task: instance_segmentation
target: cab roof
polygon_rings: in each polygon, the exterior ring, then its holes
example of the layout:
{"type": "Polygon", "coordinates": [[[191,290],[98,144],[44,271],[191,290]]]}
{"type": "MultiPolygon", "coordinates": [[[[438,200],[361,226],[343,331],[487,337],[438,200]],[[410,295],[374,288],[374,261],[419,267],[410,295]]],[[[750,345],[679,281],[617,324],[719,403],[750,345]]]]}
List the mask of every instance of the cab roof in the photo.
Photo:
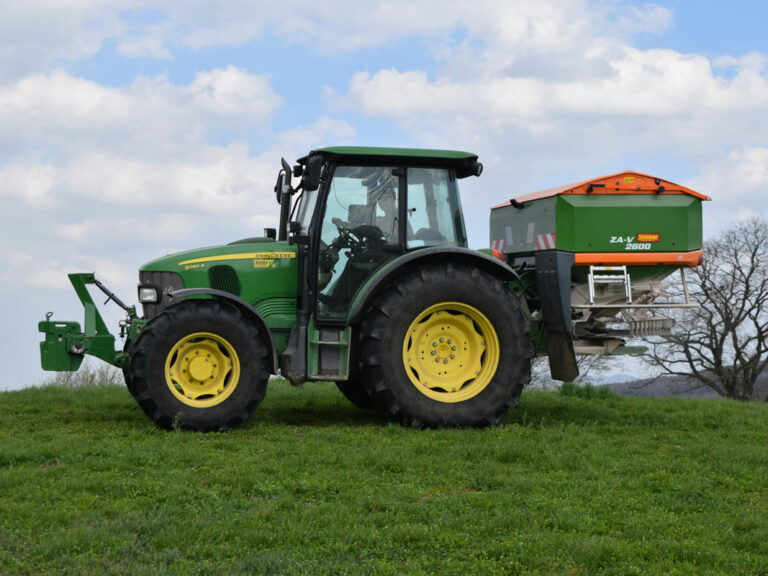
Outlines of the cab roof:
{"type": "Polygon", "coordinates": [[[423,165],[449,168],[454,170],[458,179],[477,174],[478,156],[470,152],[450,150],[406,148],[382,147],[339,146],[314,149],[306,156],[297,161],[303,165],[311,155],[320,154],[345,163],[382,164],[390,163],[423,165]]]}

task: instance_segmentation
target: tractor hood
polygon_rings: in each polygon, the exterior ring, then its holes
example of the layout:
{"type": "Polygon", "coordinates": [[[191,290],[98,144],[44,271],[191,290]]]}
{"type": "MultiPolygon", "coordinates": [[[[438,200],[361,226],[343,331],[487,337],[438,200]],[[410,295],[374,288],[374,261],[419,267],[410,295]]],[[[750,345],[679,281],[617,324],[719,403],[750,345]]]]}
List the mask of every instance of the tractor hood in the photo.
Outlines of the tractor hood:
{"type": "Polygon", "coordinates": [[[203,270],[222,265],[240,268],[243,264],[247,264],[249,269],[274,267],[279,260],[294,260],[297,254],[296,247],[290,245],[286,242],[279,242],[269,239],[256,238],[240,241],[225,245],[201,248],[170,254],[154,260],[147,263],[140,268],[140,272],[171,272],[183,275],[186,271],[203,270]]]}
{"type": "MultiPolygon", "coordinates": [[[[169,255],[145,264],[139,271],[140,287],[155,288],[160,295],[185,289],[209,290],[228,293],[242,299],[252,306],[262,301],[277,298],[284,298],[295,304],[298,267],[297,247],[286,242],[263,239],[250,239],[230,244],[198,249],[169,255]]],[[[161,304],[152,308],[145,307],[146,315],[150,318],[170,302],[161,298],[161,304]]]]}

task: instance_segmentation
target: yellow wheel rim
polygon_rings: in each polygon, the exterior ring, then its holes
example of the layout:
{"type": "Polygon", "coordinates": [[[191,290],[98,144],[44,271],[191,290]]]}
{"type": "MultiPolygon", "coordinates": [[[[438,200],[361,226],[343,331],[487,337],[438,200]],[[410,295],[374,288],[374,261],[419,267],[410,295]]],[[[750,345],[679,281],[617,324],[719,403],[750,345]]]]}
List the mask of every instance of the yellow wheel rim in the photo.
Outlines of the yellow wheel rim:
{"type": "Polygon", "coordinates": [[[404,366],[411,382],[425,396],[441,402],[452,403],[465,401],[478,395],[491,381],[498,367],[500,347],[498,337],[491,323],[484,314],[472,306],[456,302],[443,302],[429,307],[419,314],[410,325],[405,336],[402,350],[404,366]]]}
{"type": "Polygon", "coordinates": [[[207,408],[220,404],[233,393],[240,379],[241,364],[234,348],[226,339],[216,334],[205,332],[198,332],[186,336],[177,342],[169,352],[165,364],[165,377],[167,385],[174,396],[186,405],[199,408],[207,408]]]}

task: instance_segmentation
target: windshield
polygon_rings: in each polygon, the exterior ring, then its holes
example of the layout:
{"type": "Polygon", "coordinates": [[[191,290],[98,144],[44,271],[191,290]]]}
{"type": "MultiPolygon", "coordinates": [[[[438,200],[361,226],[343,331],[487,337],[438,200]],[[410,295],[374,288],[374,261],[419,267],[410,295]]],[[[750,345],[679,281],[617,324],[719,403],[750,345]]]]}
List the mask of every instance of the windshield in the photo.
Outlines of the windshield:
{"type": "Polygon", "coordinates": [[[301,225],[301,229],[300,234],[305,235],[309,235],[309,229],[315,206],[319,193],[319,189],[308,192],[304,190],[298,200],[297,215],[297,220],[301,225]]]}

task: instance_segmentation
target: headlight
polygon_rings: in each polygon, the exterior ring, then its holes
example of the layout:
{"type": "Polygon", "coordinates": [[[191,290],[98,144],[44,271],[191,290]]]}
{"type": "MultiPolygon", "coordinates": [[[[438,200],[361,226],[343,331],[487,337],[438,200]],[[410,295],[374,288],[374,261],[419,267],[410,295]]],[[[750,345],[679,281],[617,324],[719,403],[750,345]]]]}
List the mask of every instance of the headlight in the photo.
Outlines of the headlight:
{"type": "Polygon", "coordinates": [[[140,285],[138,288],[138,299],[140,303],[145,304],[150,304],[157,303],[159,300],[158,289],[153,286],[144,286],[140,285]]]}

